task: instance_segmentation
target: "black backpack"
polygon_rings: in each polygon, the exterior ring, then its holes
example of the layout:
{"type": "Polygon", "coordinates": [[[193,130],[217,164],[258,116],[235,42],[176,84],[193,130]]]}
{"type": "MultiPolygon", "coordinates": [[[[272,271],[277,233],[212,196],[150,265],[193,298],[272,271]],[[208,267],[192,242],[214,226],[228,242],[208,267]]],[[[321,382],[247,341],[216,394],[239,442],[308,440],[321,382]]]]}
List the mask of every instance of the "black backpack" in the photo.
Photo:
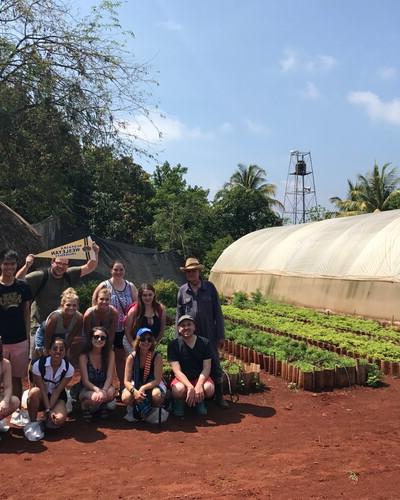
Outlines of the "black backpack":
{"type": "MultiPolygon", "coordinates": [[[[39,360],[39,370],[42,377],[45,382],[49,382],[54,383],[54,381],[46,379],[45,376],[46,369],[45,365],[47,357],[46,356],[42,356],[39,360]]],[[[65,365],[65,369],[62,371],[60,379],[58,383],[62,381],[66,374],[69,368],[69,361],[65,358],[64,357],[65,365]]]]}
{"type": "MultiPolygon", "coordinates": [[[[43,275],[42,280],[36,292],[32,298],[32,302],[34,301],[37,296],[38,296],[45,286],[49,278],[49,269],[47,268],[43,270],[43,275]]],[[[67,281],[68,285],[68,286],[72,286],[72,283],[70,275],[66,272],[63,274],[63,278],[67,281]]]]}

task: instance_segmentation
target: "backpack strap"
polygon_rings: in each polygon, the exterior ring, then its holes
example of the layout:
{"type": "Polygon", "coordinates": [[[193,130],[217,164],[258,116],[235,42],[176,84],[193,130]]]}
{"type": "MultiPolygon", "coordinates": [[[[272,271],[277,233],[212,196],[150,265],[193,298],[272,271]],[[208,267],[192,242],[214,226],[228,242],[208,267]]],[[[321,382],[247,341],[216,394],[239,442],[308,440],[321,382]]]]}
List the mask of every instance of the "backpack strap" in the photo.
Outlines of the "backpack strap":
{"type": "MultiPolygon", "coordinates": [[[[47,357],[46,356],[42,356],[39,360],[39,369],[41,376],[45,382],[55,383],[54,382],[53,380],[46,379],[45,376],[46,367],[45,365],[47,357]]],[[[61,382],[65,376],[69,368],[69,361],[65,358],[64,357],[65,367],[61,373],[60,379],[59,382],[61,382]]]]}
{"type": "MultiPolygon", "coordinates": [[[[43,274],[42,280],[34,296],[33,295],[32,300],[33,302],[36,298],[38,296],[45,286],[49,278],[49,269],[47,268],[42,270],[43,274]]],[[[66,281],[69,287],[73,284],[72,283],[71,276],[66,272],[64,272],[63,277],[66,281]]]]}
{"type": "Polygon", "coordinates": [[[38,296],[45,286],[49,278],[49,269],[47,268],[42,270],[43,273],[42,280],[35,294],[32,298],[32,300],[33,302],[36,298],[38,296]]]}

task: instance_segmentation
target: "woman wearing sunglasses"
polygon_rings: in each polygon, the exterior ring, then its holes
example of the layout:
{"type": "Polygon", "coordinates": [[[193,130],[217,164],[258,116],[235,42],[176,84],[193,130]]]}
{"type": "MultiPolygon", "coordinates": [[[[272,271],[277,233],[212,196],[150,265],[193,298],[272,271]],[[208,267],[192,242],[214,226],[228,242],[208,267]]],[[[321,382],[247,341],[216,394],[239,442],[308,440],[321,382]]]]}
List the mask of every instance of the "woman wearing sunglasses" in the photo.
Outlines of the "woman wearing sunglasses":
{"type": "Polygon", "coordinates": [[[108,418],[108,411],[107,404],[114,400],[115,393],[115,389],[112,384],[115,368],[115,356],[112,348],[107,330],[103,327],[94,327],[89,333],[86,345],[83,350],[79,358],[79,364],[81,375],[81,389],[79,395],[84,420],[91,421],[94,412],[99,411],[100,418],[108,418]]]}
{"type": "Polygon", "coordinates": [[[30,389],[28,395],[28,411],[31,422],[25,426],[24,433],[28,440],[35,441],[42,439],[44,434],[41,424],[37,420],[37,415],[39,411],[44,411],[46,425],[50,428],[58,428],[66,421],[67,415],[67,407],[66,409],[67,396],[65,388],[72,378],[74,371],[73,366],[65,359],[66,351],[66,344],[63,338],[55,337],[51,340],[50,349],[50,355],[39,359],[32,365],[32,375],[35,386],[30,389]]]}
{"type": "Polygon", "coordinates": [[[133,352],[128,356],[125,368],[125,388],[122,394],[122,402],[128,406],[128,409],[133,407],[133,412],[128,411],[124,418],[129,421],[133,421],[136,419],[144,419],[150,411],[152,407],[159,407],[162,405],[166,391],[166,387],[162,379],[163,364],[161,354],[155,351],[156,340],[153,333],[150,328],[144,327],[137,331],[133,352]]]}

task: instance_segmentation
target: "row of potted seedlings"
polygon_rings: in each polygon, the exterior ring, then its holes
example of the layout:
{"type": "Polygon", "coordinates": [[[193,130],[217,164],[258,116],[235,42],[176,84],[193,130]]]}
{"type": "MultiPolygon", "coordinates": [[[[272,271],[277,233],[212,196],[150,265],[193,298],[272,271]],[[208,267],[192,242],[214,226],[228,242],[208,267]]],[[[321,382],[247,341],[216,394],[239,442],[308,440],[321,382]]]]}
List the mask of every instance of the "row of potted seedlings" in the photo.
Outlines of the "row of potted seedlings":
{"type": "Polygon", "coordinates": [[[254,311],[238,309],[231,306],[224,306],[224,316],[230,321],[238,325],[243,325],[263,331],[273,335],[284,337],[288,337],[295,340],[303,341],[310,345],[356,359],[360,359],[365,358],[368,362],[376,364],[382,371],[386,375],[391,375],[395,377],[400,376],[400,347],[389,342],[374,340],[361,339],[357,336],[353,337],[350,333],[339,333],[329,329],[317,328],[312,325],[297,324],[293,321],[278,320],[264,317],[265,324],[259,324],[261,318],[258,314],[254,315],[254,311]]]}
{"type": "Polygon", "coordinates": [[[344,387],[356,384],[362,385],[366,383],[368,375],[368,364],[362,360],[354,360],[342,357],[334,353],[325,353],[319,349],[313,347],[309,347],[303,342],[294,341],[289,339],[270,339],[268,334],[236,327],[227,321],[227,338],[225,342],[225,356],[233,356],[248,364],[257,364],[268,373],[282,378],[289,383],[294,383],[297,387],[312,391],[319,390],[328,390],[337,387],[344,387]],[[255,342],[252,348],[247,345],[255,342]]]}

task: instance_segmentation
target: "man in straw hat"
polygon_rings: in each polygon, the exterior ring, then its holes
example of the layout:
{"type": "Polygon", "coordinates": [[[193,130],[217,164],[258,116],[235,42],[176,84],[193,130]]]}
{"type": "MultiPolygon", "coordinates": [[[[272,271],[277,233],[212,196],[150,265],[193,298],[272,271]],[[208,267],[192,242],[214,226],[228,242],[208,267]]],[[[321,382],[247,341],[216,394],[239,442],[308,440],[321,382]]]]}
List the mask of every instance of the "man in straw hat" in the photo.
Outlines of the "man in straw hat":
{"type": "Polygon", "coordinates": [[[217,404],[223,408],[227,408],[228,404],[223,398],[222,378],[223,374],[219,361],[218,348],[223,346],[224,342],[224,321],[217,290],[212,283],[201,278],[200,273],[205,267],[194,257],[190,257],[186,259],[185,266],[179,268],[185,273],[187,282],[179,288],[177,300],[177,305],[176,322],[182,315],[189,315],[194,319],[196,328],[196,334],[209,339],[212,352],[212,360],[213,364],[212,375],[215,382],[215,399],[217,404]]]}

